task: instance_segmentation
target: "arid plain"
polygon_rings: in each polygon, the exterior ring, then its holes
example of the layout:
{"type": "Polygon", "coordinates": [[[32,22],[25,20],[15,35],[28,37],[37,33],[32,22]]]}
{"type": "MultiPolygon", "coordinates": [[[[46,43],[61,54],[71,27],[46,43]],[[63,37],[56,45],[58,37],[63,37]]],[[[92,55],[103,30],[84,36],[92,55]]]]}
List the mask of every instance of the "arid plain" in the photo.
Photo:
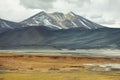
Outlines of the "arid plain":
{"type": "Polygon", "coordinates": [[[119,68],[113,69],[106,67],[100,67],[101,65],[110,64],[119,64],[120,62],[120,58],[114,57],[99,57],[81,56],[63,55],[57,55],[39,54],[24,54],[6,53],[1,53],[0,56],[0,80],[37,80],[120,80],[120,73],[119,68]]]}

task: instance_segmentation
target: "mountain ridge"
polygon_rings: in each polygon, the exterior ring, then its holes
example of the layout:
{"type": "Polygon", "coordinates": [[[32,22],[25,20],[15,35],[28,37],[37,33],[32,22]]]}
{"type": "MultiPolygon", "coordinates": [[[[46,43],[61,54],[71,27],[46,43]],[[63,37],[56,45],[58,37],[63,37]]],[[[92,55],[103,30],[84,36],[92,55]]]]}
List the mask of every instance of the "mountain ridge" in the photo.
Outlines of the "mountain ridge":
{"type": "Polygon", "coordinates": [[[45,26],[55,29],[65,29],[74,28],[78,27],[88,29],[94,29],[106,27],[101,25],[100,25],[84,18],[83,17],[76,14],[72,12],[70,12],[66,14],[64,14],[60,12],[47,13],[43,11],[41,12],[40,12],[33,16],[27,19],[26,19],[20,23],[25,24],[31,26],[45,26]]]}
{"type": "Polygon", "coordinates": [[[8,20],[2,19],[0,19],[0,33],[13,29],[22,28],[20,27],[24,27],[26,26],[17,22],[13,22],[8,20]]]}

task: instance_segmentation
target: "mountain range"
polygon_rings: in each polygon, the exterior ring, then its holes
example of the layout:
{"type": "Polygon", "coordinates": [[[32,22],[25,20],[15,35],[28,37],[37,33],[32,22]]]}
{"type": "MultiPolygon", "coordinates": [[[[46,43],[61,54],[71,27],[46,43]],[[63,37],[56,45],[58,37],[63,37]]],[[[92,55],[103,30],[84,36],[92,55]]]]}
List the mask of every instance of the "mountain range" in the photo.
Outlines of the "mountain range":
{"type": "Polygon", "coordinates": [[[41,48],[46,47],[46,48],[65,49],[86,49],[105,48],[120,48],[120,29],[113,28],[109,28],[98,24],[93,22],[78,15],[72,12],[65,14],[59,12],[49,13],[43,12],[41,12],[25,20],[18,23],[0,19],[0,47],[1,49],[20,48],[41,48]]]}

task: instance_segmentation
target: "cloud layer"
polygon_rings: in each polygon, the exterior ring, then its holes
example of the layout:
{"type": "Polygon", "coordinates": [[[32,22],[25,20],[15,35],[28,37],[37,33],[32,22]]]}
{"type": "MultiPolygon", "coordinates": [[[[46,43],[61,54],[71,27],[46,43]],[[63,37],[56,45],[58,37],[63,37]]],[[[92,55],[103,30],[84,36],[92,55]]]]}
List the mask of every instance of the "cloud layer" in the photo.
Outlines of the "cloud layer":
{"type": "Polygon", "coordinates": [[[55,0],[20,0],[20,4],[27,8],[36,9],[42,9],[47,10],[53,8],[53,5],[54,1],[57,1],[55,0]]]}
{"type": "Polygon", "coordinates": [[[47,12],[53,12],[57,11],[65,13],[72,11],[75,13],[80,15],[91,20],[100,24],[106,25],[109,26],[120,27],[120,14],[119,16],[120,10],[120,0],[5,0],[1,2],[0,3],[0,17],[3,18],[15,21],[17,20],[18,21],[22,20],[34,14],[43,10],[47,12]],[[8,14],[9,12],[9,16],[8,14]]]}
{"type": "Polygon", "coordinates": [[[30,16],[31,16],[40,11],[41,10],[33,9],[27,9],[24,7],[20,5],[20,0],[2,0],[4,1],[0,1],[0,18],[6,19],[7,20],[16,21],[17,22],[22,20],[30,16]]]}

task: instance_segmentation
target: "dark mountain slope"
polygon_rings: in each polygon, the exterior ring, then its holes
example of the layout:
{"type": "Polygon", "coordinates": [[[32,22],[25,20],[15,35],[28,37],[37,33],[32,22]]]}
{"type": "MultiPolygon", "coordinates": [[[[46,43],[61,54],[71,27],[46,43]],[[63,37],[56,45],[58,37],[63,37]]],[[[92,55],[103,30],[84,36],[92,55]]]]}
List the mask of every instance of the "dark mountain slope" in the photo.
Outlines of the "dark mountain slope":
{"type": "Polygon", "coordinates": [[[21,46],[27,47],[29,46],[46,47],[53,47],[59,49],[65,49],[63,48],[72,49],[85,49],[102,48],[120,48],[120,29],[110,28],[104,28],[88,30],[87,29],[81,30],[78,28],[64,30],[53,30],[50,28],[43,26],[34,26],[32,27],[28,27],[15,30],[10,30],[4,33],[0,34],[0,46],[5,48],[5,47],[9,48],[13,46],[13,47],[18,46],[16,47],[21,46]]]}

